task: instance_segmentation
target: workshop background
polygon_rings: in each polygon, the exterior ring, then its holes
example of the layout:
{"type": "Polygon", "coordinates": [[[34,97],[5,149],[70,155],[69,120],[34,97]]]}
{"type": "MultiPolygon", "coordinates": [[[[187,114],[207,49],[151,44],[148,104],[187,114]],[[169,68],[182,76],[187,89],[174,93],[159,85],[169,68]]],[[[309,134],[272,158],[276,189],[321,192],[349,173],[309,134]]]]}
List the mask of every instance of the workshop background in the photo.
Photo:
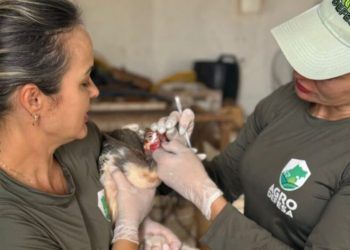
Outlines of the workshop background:
{"type": "MultiPolygon", "coordinates": [[[[83,10],[85,24],[92,36],[96,53],[115,66],[122,67],[146,76],[156,82],[167,76],[177,72],[190,69],[194,60],[216,60],[220,54],[235,54],[239,61],[241,66],[241,76],[238,102],[247,113],[251,112],[258,101],[272,91],[274,80],[272,74],[272,61],[278,51],[278,47],[271,35],[270,29],[314,5],[319,0],[183,0],[76,0],[83,10]],[[241,6],[252,6],[245,9],[241,6]]],[[[289,78],[283,74],[283,80],[289,78]]]]}

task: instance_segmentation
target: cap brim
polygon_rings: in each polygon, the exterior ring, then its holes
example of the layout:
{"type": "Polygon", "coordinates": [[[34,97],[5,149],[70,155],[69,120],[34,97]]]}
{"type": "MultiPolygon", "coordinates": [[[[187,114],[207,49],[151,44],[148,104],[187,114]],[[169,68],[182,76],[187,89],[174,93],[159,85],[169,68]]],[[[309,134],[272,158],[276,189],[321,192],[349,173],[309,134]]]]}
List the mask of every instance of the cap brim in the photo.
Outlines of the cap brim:
{"type": "Polygon", "coordinates": [[[332,34],[322,22],[319,16],[318,10],[319,4],[309,10],[294,18],[276,27],[271,31],[281,49],[291,66],[300,74],[310,79],[319,80],[332,78],[349,73],[350,71],[350,48],[334,37],[332,34]]]}

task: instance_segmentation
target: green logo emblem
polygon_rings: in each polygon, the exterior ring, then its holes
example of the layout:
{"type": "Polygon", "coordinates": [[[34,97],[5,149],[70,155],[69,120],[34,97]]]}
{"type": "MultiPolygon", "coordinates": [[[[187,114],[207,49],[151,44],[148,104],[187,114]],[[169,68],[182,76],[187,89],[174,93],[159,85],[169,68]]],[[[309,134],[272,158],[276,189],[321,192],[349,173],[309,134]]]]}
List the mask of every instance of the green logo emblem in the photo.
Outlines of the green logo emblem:
{"type": "Polygon", "coordinates": [[[342,0],[343,5],[349,10],[350,8],[350,0],[342,0]]]}
{"type": "Polygon", "coordinates": [[[307,179],[310,177],[311,173],[305,161],[296,159],[291,159],[284,168],[281,173],[280,178],[280,187],[286,191],[293,191],[298,189],[303,186],[307,179]]]}
{"type": "Polygon", "coordinates": [[[105,195],[104,188],[97,193],[98,201],[98,206],[103,215],[109,222],[111,221],[111,217],[109,212],[109,208],[105,195]]]}

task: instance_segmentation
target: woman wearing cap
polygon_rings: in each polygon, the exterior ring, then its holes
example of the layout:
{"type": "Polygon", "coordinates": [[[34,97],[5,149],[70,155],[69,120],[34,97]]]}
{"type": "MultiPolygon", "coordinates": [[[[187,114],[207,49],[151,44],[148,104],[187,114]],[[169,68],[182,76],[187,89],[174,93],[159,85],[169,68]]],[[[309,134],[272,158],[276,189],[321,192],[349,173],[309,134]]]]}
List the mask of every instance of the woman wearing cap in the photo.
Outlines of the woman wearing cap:
{"type": "Polygon", "coordinates": [[[325,0],[322,3],[272,30],[273,34],[286,57],[295,70],[293,82],[280,88],[260,102],[235,141],[228,148],[212,161],[204,164],[206,169],[192,152],[176,140],[163,144],[163,149],[156,150],[154,157],[158,163],[158,171],[161,178],[166,184],[194,203],[211,222],[211,226],[202,241],[213,249],[350,249],[350,217],[348,212],[350,208],[350,26],[349,1],[325,0]],[[245,194],[245,215],[240,214],[230,203],[241,194],[245,194]]]}
{"type": "MultiPolygon", "coordinates": [[[[91,99],[96,97],[99,92],[89,76],[94,60],[91,40],[81,22],[77,8],[68,0],[2,0],[0,4],[0,241],[1,249],[12,250],[27,249],[106,250],[111,248],[111,241],[115,242],[112,249],[137,249],[139,238],[138,228],[151,207],[155,189],[132,189],[124,176],[117,172],[115,176],[119,190],[118,199],[123,202],[120,206],[114,233],[112,224],[100,210],[99,205],[103,204],[103,187],[100,182],[97,161],[100,153],[102,136],[96,127],[86,121],[91,99]]],[[[169,231],[147,219],[142,228],[144,233],[170,235],[169,231]]],[[[178,241],[173,249],[178,249],[178,241]]]]}

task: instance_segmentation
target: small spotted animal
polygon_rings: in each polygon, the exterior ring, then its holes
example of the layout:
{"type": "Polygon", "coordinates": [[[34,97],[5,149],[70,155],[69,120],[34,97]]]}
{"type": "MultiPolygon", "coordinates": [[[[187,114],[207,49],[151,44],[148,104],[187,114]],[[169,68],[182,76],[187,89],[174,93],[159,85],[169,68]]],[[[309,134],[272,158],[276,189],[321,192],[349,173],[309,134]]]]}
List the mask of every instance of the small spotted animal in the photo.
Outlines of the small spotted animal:
{"type": "MultiPolygon", "coordinates": [[[[156,163],[152,158],[151,154],[156,148],[152,146],[152,151],[149,150],[150,144],[149,139],[152,138],[157,139],[157,137],[151,136],[149,131],[146,132],[145,141],[142,141],[137,133],[128,129],[117,129],[111,133],[105,134],[101,153],[99,159],[99,164],[101,176],[100,178],[101,182],[104,186],[106,198],[109,208],[112,222],[115,222],[117,213],[117,205],[116,198],[117,192],[117,187],[112,177],[112,172],[117,168],[122,171],[130,182],[135,186],[139,188],[149,188],[158,186],[161,182],[156,171],[156,163]]],[[[158,147],[161,145],[158,142],[158,147]]]]}
{"type": "MultiPolygon", "coordinates": [[[[104,186],[107,202],[109,206],[112,222],[115,222],[117,213],[117,205],[116,196],[118,191],[115,183],[112,177],[112,173],[117,166],[126,176],[129,181],[135,186],[139,188],[148,188],[158,186],[161,182],[156,172],[156,164],[151,155],[153,151],[158,148],[163,140],[167,140],[165,135],[159,134],[150,130],[146,130],[144,141],[141,140],[137,133],[128,129],[118,129],[109,134],[106,134],[104,139],[102,151],[99,158],[99,164],[101,175],[100,179],[104,186]]],[[[144,239],[143,243],[146,249],[150,249],[154,247],[158,247],[164,244],[167,240],[161,235],[150,235],[144,239]]],[[[193,248],[183,244],[180,249],[183,250],[197,250],[197,248],[193,248]]]]}

